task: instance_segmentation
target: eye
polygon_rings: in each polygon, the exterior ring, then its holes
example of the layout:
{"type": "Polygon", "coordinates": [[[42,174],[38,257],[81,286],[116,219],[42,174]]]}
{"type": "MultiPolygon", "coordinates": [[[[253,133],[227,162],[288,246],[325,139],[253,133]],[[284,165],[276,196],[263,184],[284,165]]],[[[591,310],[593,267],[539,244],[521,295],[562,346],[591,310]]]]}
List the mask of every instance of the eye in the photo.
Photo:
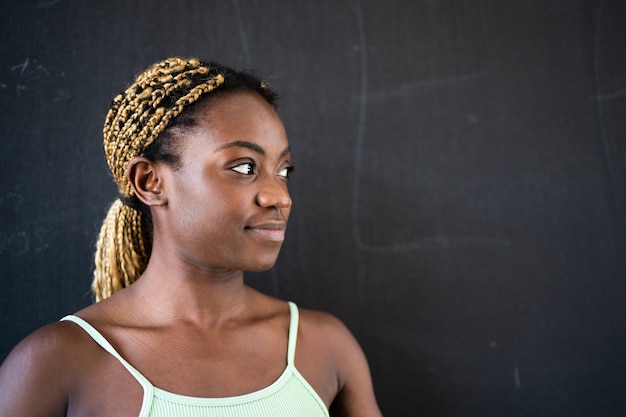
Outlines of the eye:
{"type": "Polygon", "coordinates": [[[246,175],[250,175],[254,174],[255,166],[256,165],[252,162],[247,162],[236,166],[232,168],[231,169],[239,173],[246,175]]]}
{"type": "Polygon", "coordinates": [[[293,166],[289,166],[284,168],[279,171],[278,176],[288,179],[295,168],[293,166]]]}

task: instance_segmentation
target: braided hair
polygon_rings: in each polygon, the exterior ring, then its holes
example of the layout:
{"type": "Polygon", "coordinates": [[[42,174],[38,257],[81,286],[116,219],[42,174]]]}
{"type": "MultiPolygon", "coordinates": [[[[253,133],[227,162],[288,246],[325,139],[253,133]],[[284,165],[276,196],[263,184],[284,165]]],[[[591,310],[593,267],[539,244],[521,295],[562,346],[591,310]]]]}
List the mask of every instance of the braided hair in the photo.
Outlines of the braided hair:
{"type": "Polygon", "coordinates": [[[144,272],[150,256],[152,241],[152,223],[149,209],[135,195],[133,188],[126,175],[128,164],[133,157],[142,156],[154,161],[162,161],[176,168],[180,162],[176,150],[177,141],[190,129],[197,125],[197,103],[234,91],[249,91],[258,93],[272,106],[276,107],[276,93],[265,83],[251,73],[235,70],[216,63],[206,63],[194,58],[188,59],[173,57],[156,63],[140,74],[126,90],[114,98],[105,119],[103,131],[105,154],[108,166],[119,189],[119,198],[111,205],[103,222],[96,248],[94,277],[92,287],[96,302],[104,299],[134,282],[144,272]]]}

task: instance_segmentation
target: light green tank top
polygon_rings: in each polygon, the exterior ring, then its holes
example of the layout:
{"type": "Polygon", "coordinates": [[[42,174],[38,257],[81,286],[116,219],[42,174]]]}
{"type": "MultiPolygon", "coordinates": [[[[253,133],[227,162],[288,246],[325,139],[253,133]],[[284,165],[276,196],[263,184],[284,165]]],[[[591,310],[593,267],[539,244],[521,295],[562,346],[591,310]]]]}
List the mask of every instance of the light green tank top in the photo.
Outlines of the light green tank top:
{"type": "Polygon", "coordinates": [[[165,391],[153,386],[148,380],[123,358],[97,330],[84,320],[76,316],[70,315],[61,319],[74,322],[82,328],[104,349],[119,360],[123,365],[142,386],[144,393],[142,405],[139,417],[298,417],[329,417],[329,412],[319,396],[296,368],[294,362],[299,318],[298,307],[290,301],[290,323],[288,341],[287,366],[279,378],[269,386],[258,391],[243,395],[221,398],[205,398],[185,396],[165,391]]]}

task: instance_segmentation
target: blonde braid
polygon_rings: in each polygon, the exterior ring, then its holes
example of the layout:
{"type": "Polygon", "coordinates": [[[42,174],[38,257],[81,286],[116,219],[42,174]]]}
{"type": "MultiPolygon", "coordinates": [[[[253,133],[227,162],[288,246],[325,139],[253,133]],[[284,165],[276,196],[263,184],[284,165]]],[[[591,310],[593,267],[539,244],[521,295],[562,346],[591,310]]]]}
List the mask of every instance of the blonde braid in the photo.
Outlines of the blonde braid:
{"type": "MultiPolygon", "coordinates": [[[[105,120],[103,131],[106,160],[123,199],[133,200],[135,196],[133,188],[126,175],[128,164],[133,157],[141,155],[182,111],[187,106],[197,101],[201,96],[214,90],[224,83],[224,75],[220,73],[211,74],[209,66],[194,58],[184,59],[175,57],[156,63],[138,76],[134,83],[123,93],[115,97],[105,120]]],[[[150,254],[150,243],[145,230],[141,210],[127,206],[119,198],[110,207],[101,228],[96,251],[94,277],[92,287],[96,300],[99,301],[126,287],[136,280],[145,270],[150,254]]]]}

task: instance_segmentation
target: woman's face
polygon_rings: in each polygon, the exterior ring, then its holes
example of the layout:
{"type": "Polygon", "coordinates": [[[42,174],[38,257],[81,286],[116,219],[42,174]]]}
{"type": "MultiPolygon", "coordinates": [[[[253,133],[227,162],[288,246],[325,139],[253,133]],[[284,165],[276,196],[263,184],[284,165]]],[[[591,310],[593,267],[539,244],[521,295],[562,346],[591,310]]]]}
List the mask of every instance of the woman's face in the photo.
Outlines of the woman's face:
{"type": "Polygon", "coordinates": [[[283,124],[272,106],[257,94],[249,92],[234,92],[214,99],[201,116],[199,126],[183,138],[179,149],[182,165],[178,170],[165,167],[162,188],[167,197],[163,228],[155,229],[155,233],[165,232],[162,243],[186,264],[209,270],[234,270],[261,271],[269,269],[275,262],[285,235],[286,223],[290,213],[291,201],[287,188],[287,177],[290,170],[290,150],[283,124]]]}

